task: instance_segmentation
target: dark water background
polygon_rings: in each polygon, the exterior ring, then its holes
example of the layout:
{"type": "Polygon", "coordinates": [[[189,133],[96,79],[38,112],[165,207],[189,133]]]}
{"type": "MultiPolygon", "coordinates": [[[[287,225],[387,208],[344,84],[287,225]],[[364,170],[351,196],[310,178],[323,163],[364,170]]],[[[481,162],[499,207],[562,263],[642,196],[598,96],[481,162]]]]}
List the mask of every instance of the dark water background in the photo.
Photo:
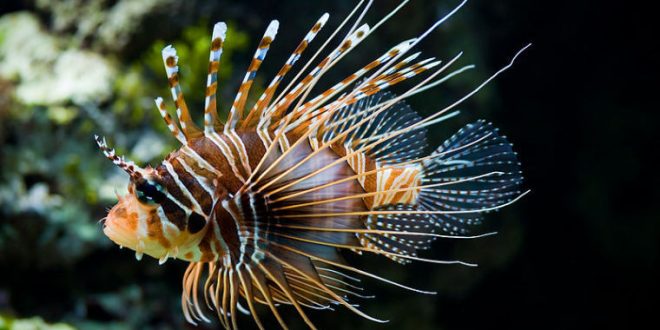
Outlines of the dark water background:
{"type": "MultiPolygon", "coordinates": [[[[445,60],[464,49],[463,64],[475,63],[477,68],[443,87],[409,101],[414,109],[427,116],[458,98],[506,63],[517,50],[530,41],[535,43],[510,70],[461,107],[462,116],[432,130],[431,139],[436,145],[465,123],[481,118],[493,121],[510,139],[519,153],[530,195],[514,205],[488,217],[488,224],[479,231],[498,230],[500,235],[472,241],[438,241],[426,257],[459,258],[479,263],[479,268],[418,264],[399,266],[378,258],[352,258],[357,265],[398,281],[440,292],[435,296],[422,296],[367,280],[365,284],[378,298],[361,303],[370,314],[391,320],[390,324],[378,326],[345,311],[310,313],[321,328],[426,329],[540,328],[547,329],[634,328],[657,311],[660,247],[657,162],[653,161],[658,150],[657,62],[657,53],[648,49],[655,41],[652,12],[628,3],[573,1],[472,1],[421,45],[424,54],[445,60]]],[[[114,171],[93,147],[91,134],[101,131],[126,151],[149,132],[173,147],[173,141],[166,137],[150,100],[166,86],[163,72],[139,69],[152,65],[153,55],[165,43],[191,44],[191,58],[197,42],[206,43],[191,26],[207,32],[216,20],[224,20],[245,35],[244,45],[235,48],[227,74],[226,99],[233,93],[258,39],[270,19],[280,19],[280,31],[260,74],[270,77],[316,18],[328,10],[334,25],[355,3],[344,0],[325,3],[304,1],[180,2],[154,7],[139,17],[139,26],[125,33],[115,46],[92,31],[83,33],[80,22],[91,13],[115,10],[127,1],[91,1],[100,5],[92,9],[75,0],[69,9],[60,2],[4,1],[0,6],[0,18],[27,12],[66,49],[80,49],[101,55],[116,69],[109,96],[99,102],[70,100],[28,102],[17,95],[22,78],[0,75],[0,315],[6,319],[40,317],[50,323],[64,322],[80,328],[160,329],[184,327],[178,306],[183,263],[171,261],[161,267],[152,259],[136,262],[132,254],[108,243],[96,222],[113,203],[98,192],[114,171]],[[33,194],[31,202],[45,207],[18,206],[34,187],[48,187],[46,195],[33,194]],[[132,86],[127,72],[135,72],[140,83],[132,86]],[[110,121],[95,116],[111,118],[116,127],[97,127],[110,121]]],[[[425,0],[412,3],[327,77],[334,82],[396,41],[415,36],[458,2],[425,0]]],[[[204,83],[207,51],[203,46],[197,71],[182,76],[200,86],[204,83]]],[[[367,18],[371,23],[396,5],[393,1],[379,1],[367,18]]],[[[284,312],[295,328],[303,326],[293,311],[284,312]]],[[[239,322],[249,329],[253,323],[243,316],[239,322]]]]}

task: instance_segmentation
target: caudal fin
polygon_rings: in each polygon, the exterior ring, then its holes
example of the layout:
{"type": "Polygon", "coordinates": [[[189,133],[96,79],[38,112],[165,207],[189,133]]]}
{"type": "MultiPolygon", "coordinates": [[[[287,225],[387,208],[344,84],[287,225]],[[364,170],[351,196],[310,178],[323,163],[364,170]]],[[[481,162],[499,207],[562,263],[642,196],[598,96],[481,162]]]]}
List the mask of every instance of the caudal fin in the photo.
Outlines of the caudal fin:
{"type": "Polygon", "coordinates": [[[469,227],[481,223],[482,215],[487,212],[496,210],[508,204],[522,193],[520,189],[523,180],[520,164],[512,148],[512,144],[490,123],[483,120],[479,120],[465,126],[441,145],[433,154],[437,156],[423,162],[424,174],[421,185],[426,187],[419,192],[419,209],[435,211],[435,225],[439,227],[444,234],[461,235],[468,233],[469,227]]]}
{"type": "Polygon", "coordinates": [[[496,210],[509,204],[521,195],[520,187],[522,182],[520,165],[510,143],[490,123],[480,120],[462,128],[422,161],[420,165],[406,165],[398,172],[391,174],[397,176],[385,180],[390,176],[385,175],[382,181],[393,182],[382,187],[383,193],[374,200],[374,206],[365,221],[365,226],[370,232],[359,235],[362,245],[375,250],[388,252],[386,256],[400,263],[407,263],[417,258],[417,251],[429,248],[432,241],[443,235],[466,235],[469,231],[469,227],[479,224],[484,213],[496,210]],[[404,193],[418,193],[409,196],[404,193]],[[415,185],[420,189],[413,189],[415,185]]]}

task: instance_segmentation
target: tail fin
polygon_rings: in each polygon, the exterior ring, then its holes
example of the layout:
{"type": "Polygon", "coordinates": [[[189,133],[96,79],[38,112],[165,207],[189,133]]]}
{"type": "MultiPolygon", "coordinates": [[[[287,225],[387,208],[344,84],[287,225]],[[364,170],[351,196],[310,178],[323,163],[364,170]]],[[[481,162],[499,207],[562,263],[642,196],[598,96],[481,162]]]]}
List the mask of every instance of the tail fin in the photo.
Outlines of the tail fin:
{"type": "MultiPolygon", "coordinates": [[[[370,214],[365,220],[365,227],[373,232],[358,235],[361,244],[369,248],[387,252],[389,258],[405,264],[418,257],[416,251],[428,249],[433,240],[442,235],[467,235],[471,226],[479,224],[484,213],[502,208],[521,195],[520,188],[522,181],[520,165],[510,143],[490,123],[480,120],[462,128],[445,142],[419,165],[409,165],[411,172],[421,171],[418,194],[410,203],[403,199],[398,199],[398,204],[376,203],[370,214]]],[[[412,188],[395,189],[392,194],[400,194],[412,188]]]]}
{"type": "Polygon", "coordinates": [[[423,162],[424,174],[421,185],[426,187],[420,190],[419,205],[420,209],[437,211],[435,225],[439,227],[444,234],[459,235],[468,233],[468,227],[481,223],[483,213],[498,209],[514,199],[521,194],[520,187],[523,179],[519,161],[506,137],[499,134],[497,128],[483,120],[479,120],[464,127],[446,141],[432,154],[438,155],[423,162]]]}

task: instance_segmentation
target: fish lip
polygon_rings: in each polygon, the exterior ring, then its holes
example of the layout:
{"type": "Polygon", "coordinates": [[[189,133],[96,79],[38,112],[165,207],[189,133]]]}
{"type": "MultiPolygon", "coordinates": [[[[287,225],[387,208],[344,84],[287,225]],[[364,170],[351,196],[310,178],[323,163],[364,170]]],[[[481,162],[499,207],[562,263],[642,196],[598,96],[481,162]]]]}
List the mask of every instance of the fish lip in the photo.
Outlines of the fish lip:
{"type": "Polygon", "coordinates": [[[120,232],[114,229],[115,225],[109,225],[105,224],[103,230],[104,235],[116,244],[120,246],[129,248],[135,250],[137,243],[137,237],[133,245],[130,239],[125,239],[126,235],[124,235],[120,232]]]}
{"type": "Polygon", "coordinates": [[[137,233],[124,230],[118,225],[113,222],[109,222],[111,225],[105,225],[102,232],[112,241],[117,245],[121,247],[125,247],[137,252],[141,241],[144,247],[139,249],[142,254],[158,259],[160,259],[169,254],[168,258],[176,258],[176,256],[171,254],[169,250],[159,248],[154,246],[155,242],[146,237],[139,237],[137,233]]]}

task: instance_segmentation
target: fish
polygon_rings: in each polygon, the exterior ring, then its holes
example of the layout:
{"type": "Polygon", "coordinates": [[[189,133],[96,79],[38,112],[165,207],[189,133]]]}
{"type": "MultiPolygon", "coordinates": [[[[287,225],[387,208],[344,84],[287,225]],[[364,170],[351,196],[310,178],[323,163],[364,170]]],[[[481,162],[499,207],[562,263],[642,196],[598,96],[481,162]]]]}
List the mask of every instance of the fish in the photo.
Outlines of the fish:
{"type": "Polygon", "coordinates": [[[177,50],[170,44],[161,51],[177,120],[161,96],[154,103],[171,134],[181,145],[156,166],[141,166],[119,154],[100,136],[94,136],[102,153],[131,178],[125,195],[120,195],[103,222],[103,233],[118,246],[133,249],[138,260],[145,254],[163,263],[174,258],[189,263],[182,280],[181,308],[187,323],[211,322],[210,311],[225,329],[237,329],[237,312],[249,315],[260,329],[265,327],[255,306],[264,305],[283,329],[288,327],[279,310],[290,305],[310,328],[317,328],[307,314],[308,310],[332,310],[340,306],[374,322],[388,322],[363,312],[352,300],[367,297],[360,286],[360,278],[370,278],[413,292],[433,294],[355,267],[343,259],[346,254],[375,254],[397,264],[420,263],[475,265],[461,260],[435,260],[418,255],[439,238],[479,238],[493,233],[472,235],[470,230],[482,223],[485,214],[507,206],[524,197],[521,165],[511,144],[493,124],[482,119],[466,125],[429,153],[428,129],[460,114],[454,109],[511,66],[528,45],[516,53],[511,62],[455,102],[422,119],[405,100],[438,85],[474,66],[451,69],[462,53],[445,62],[432,58],[419,59],[421,52],[411,53],[415,46],[463,6],[464,1],[419,36],[397,44],[321,93],[311,94],[319,81],[327,85],[324,75],[408,2],[404,1],[374,26],[361,22],[373,1],[360,1],[284,88],[282,83],[329,20],[327,12],[314,23],[254,104],[247,102],[256,75],[278,33],[279,21],[271,21],[260,41],[225,119],[218,117],[218,72],[228,27],[223,21],[213,25],[202,126],[195,124],[180,87],[177,50]],[[399,95],[390,92],[390,87],[416,78],[422,80],[399,95]]]}

